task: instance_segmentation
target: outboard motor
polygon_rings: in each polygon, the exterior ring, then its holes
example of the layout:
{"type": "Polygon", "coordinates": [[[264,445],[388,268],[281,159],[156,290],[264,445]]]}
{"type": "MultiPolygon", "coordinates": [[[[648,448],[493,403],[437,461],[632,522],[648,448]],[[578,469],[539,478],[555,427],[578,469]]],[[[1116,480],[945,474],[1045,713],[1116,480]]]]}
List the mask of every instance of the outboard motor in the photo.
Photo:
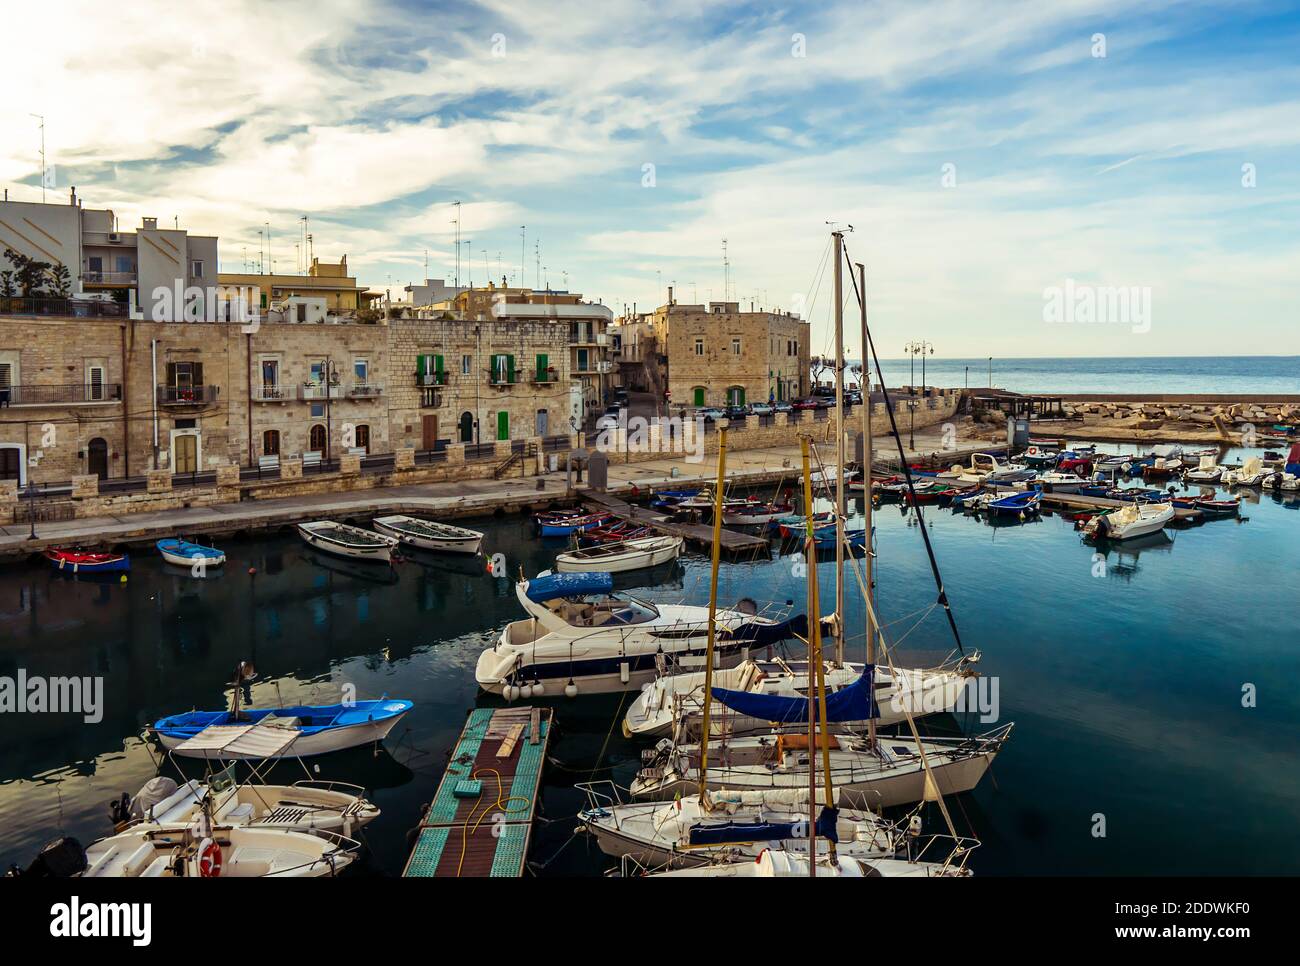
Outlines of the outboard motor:
{"type": "Polygon", "coordinates": [[[124,791],[119,798],[109,801],[110,814],[115,830],[127,824],[130,820],[131,797],[124,791]]]}
{"type": "Polygon", "coordinates": [[[23,877],[70,878],[83,872],[88,866],[85,850],[76,838],[62,837],[46,844],[35,859],[25,870],[15,865],[6,873],[6,877],[23,877]]]}

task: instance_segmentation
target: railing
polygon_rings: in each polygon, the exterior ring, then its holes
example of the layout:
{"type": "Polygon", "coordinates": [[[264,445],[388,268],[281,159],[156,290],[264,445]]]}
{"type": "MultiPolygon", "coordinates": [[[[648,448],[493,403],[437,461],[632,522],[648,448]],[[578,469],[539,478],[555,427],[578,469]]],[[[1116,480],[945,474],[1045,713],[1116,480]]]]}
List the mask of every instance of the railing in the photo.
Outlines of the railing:
{"type": "Polygon", "coordinates": [[[106,272],[102,271],[96,272],[87,271],[82,274],[83,281],[92,284],[109,284],[134,285],[138,279],[136,271],[120,272],[106,272]]]}
{"type": "Polygon", "coordinates": [[[0,315],[23,316],[127,318],[129,307],[125,302],[36,297],[29,298],[0,296],[0,315]]]}
{"type": "Polygon", "coordinates": [[[440,387],[421,387],[420,392],[420,404],[421,408],[437,408],[443,406],[442,393],[440,387]]]}
{"type": "Polygon", "coordinates": [[[560,381],[559,373],[547,371],[539,371],[534,373],[533,382],[537,384],[554,384],[560,381]]]}
{"type": "Polygon", "coordinates": [[[120,402],[122,398],[122,388],[120,384],[103,383],[96,385],[77,384],[61,385],[28,385],[0,386],[0,406],[100,403],[120,402]]]}
{"type": "Polygon", "coordinates": [[[444,370],[431,373],[422,373],[416,372],[415,377],[417,386],[422,387],[447,386],[448,382],[448,374],[444,370]]]}
{"type": "Polygon", "coordinates": [[[347,387],[345,395],[349,398],[377,398],[382,394],[383,390],[382,385],[370,383],[355,383],[347,387]]]}
{"type": "Polygon", "coordinates": [[[281,402],[290,401],[296,398],[296,386],[284,386],[254,385],[252,392],[252,399],[257,402],[281,402]]]}
{"type": "Polygon", "coordinates": [[[210,404],[215,402],[219,394],[219,387],[206,385],[196,386],[157,386],[157,400],[159,404],[187,406],[210,404]]]}
{"type": "Polygon", "coordinates": [[[516,372],[512,373],[505,372],[489,371],[488,376],[489,384],[495,386],[505,386],[518,384],[520,380],[520,373],[516,372]]]}

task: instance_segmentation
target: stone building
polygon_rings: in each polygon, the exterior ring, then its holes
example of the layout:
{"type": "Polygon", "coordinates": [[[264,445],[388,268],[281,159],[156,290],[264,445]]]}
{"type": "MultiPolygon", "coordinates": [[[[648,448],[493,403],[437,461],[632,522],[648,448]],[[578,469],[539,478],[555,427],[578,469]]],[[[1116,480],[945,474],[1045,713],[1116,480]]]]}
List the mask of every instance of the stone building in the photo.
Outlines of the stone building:
{"type": "Polygon", "coordinates": [[[221,272],[218,277],[223,297],[231,299],[246,299],[250,307],[265,313],[292,298],[323,301],[327,312],[332,315],[354,316],[359,309],[369,307],[372,301],[365,286],[358,285],[357,279],[349,274],[346,254],[337,262],[324,262],[314,256],[306,274],[242,273],[221,272]]]}
{"type": "Polygon", "coordinates": [[[809,392],[810,339],[808,323],[791,313],[763,311],[742,311],[738,302],[711,302],[706,305],[680,305],[671,299],[669,303],[656,309],[651,318],[656,343],[667,360],[667,386],[672,403],[689,406],[720,406],[795,399],[809,392]]]}

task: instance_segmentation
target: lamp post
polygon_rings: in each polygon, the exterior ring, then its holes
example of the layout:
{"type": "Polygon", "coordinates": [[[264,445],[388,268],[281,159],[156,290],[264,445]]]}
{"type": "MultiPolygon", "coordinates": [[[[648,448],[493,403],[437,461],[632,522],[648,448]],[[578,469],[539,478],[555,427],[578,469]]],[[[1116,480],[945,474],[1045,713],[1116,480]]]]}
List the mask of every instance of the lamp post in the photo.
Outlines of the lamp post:
{"type": "Polygon", "coordinates": [[[34,505],[36,493],[36,487],[34,482],[29,475],[28,480],[29,512],[29,524],[30,530],[29,535],[29,539],[33,541],[37,539],[37,535],[34,524],[34,505]]]}
{"type": "MultiPolygon", "coordinates": [[[[933,354],[934,348],[932,344],[927,341],[912,341],[906,344],[905,351],[911,356],[911,384],[908,389],[911,397],[915,397],[915,359],[917,355],[921,355],[923,370],[923,385],[925,380],[925,359],[927,354],[933,354]]],[[[913,398],[909,398],[909,409],[911,413],[909,432],[909,448],[915,451],[914,434],[915,410],[918,402],[913,398]]]]}

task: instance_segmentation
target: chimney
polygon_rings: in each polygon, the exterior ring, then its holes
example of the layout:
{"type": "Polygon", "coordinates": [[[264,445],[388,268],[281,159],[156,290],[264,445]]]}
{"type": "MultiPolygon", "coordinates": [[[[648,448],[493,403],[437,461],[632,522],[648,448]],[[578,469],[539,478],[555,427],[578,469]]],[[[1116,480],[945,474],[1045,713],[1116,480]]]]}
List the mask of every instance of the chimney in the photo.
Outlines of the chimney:
{"type": "Polygon", "coordinates": [[[75,186],[70,187],[70,206],[76,207],[77,203],[76,190],[75,186]]]}
{"type": "Polygon", "coordinates": [[[673,299],[674,291],[672,286],[669,286],[668,291],[668,305],[673,305],[673,299]]]}

